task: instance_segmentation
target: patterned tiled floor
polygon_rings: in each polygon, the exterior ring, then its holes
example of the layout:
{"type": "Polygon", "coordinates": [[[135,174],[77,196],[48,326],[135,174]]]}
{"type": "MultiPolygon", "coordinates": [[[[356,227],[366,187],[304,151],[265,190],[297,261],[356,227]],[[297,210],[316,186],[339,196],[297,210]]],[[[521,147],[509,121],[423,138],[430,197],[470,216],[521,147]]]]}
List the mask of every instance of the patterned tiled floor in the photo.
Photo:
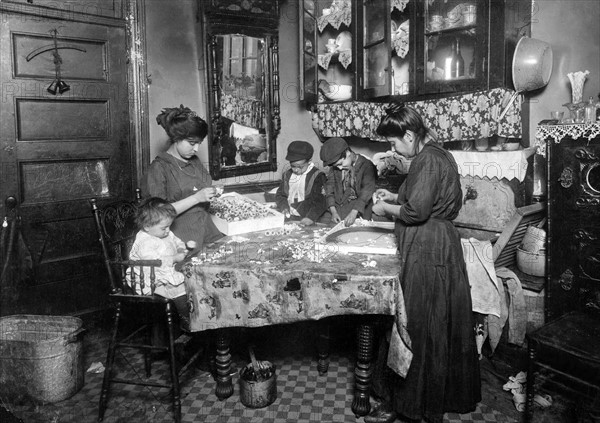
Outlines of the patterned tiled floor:
{"type": "MultiPolygon", "coordinates": [[[[214,394],[215,382],[210,374],[194,367],[182,380],[182,413],[184,422],[243,423],[318,422],[323,423],[336,422],[363,423],[363,418],[356,418],[350,409],[353,396],[353,352],[334,351],[331,357],[329,370],[326,376],[319,376],[316,370],[316,360],[302,349],[295,348],[295,352],[281,354],[274,347],[270,354],[258,351],[259,359],[270,359],[277,367],[277,400],[271,405],[262,409],[249,409],[240,403],[238,377],[234,377],[234,394],[225,401],[218,401],[214,394]]],[[[62,402],[41,406],[12,404],[4,402],[5,406],[26,423],[46,422],[53,423],[84,423],[96,421],[102,374],[86,373],[84,386],[75,396],[62,402]]],[[[167,390],[137,386],[115,385],[104,420],[109,423],[173,422],[170,407],[170,398],[167,390]]],[[[448,413],[443,420],[450,423],[471,422],[516,422],[514,418],[507,416],[484,404],[479,404],[475,412],[463,415],[448,413]]],[[[105,361],[107,338],[104,332],[87,333],[84,339],[84,357],[86,370],[92,363],[105,361]]],[[[135,365],[142,373],[141,360],[133,354],[117,355],[119,368],[129,368],[128,363],[135,365]]],[[[153,377],[162,377],[167,369],[166,362],[157,361],[153,365],[153,377]]],[[[239,368],[246,363],[235,353],[233,357],[235,368],[239,368]]],[[[300,339],[300,343],[304,345],[311,343],[300,339]]]]}

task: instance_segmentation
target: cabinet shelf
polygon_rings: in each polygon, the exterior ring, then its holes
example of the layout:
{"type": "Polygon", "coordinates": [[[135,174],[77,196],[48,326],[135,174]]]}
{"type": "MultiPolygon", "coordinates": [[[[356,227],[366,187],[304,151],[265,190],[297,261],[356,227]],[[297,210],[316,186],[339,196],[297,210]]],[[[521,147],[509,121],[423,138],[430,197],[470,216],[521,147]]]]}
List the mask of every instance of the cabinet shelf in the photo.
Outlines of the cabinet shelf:
{"type": "Polygon", "coordinates": [[[465,32],[470,35],[475,36],[476,34],[476,23],[471,25],[457,26],[456,27],[446,28],[434,31],[425,31],[425,36],[429,36],[440,35],[450,34],[458,32],[465,32]]]}

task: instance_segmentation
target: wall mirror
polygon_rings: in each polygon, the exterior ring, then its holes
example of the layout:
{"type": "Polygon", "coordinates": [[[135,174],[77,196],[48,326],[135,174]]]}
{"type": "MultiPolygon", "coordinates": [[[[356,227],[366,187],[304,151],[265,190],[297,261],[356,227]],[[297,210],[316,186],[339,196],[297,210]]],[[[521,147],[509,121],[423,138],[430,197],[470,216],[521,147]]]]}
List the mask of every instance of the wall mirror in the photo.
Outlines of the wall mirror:
{"type": "Polygon", "coordinates": [[[208,110],[209,134],[209,165],[211,176],[216,179],[277,170],[276,138],[280,128],[278,77],[277,19],[251,15],[242,20],[239,13],[231,14],[226,10],[207,9],[204,14],[207,77],[209,92],[208,110]]]}

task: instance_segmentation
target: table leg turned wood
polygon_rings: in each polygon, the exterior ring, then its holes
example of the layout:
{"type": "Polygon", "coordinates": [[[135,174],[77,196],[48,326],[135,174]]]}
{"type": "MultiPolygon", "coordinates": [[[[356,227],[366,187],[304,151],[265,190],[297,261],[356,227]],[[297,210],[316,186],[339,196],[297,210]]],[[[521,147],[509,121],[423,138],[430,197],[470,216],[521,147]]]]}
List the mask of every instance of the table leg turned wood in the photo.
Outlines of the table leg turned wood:
{"type": "Polygon", "coordinates": [[[219,400],[224,400],[230,397],[233,393],[233,388],[231,372],[231,365],[230,342],[229,334],[227,330],[218,330],[216,345],[217,343],[216,360],[216,369],[217,375],[216,380],[217,384],[216,389],[216,395],[219,400]]]}
{"type": "Polygon", "coordinates": [[[329,324],[320,322],[318,322],[318,340],[317,344],[318,362],[317,367],[319,375],[324,376],[328,371],[329,363],[330,335],[330,331],[329,324]]]}
{"type": "Polygon", "coordinates": [[[536,345],[530,338],[528,341],[528,364],[526,386],[526,398],[525,411],[524,422],[531,422],[533,417],[533,407],[535,379],[536,373],[535,375],[536,369],[535,363],[536,357],[536,345]]]}
{"type": "Polygon", "coordinates": [[[361,324],[358,328],[358,345],[357,360],[355,368],[355,390],[353,402],[351,408],[356,417],[364,416],[369,413],[371,408],[369,398],[371,382],[371,378],[373,371],[372,363],[373,353],[373,327],[369,324],[361,324]]]}

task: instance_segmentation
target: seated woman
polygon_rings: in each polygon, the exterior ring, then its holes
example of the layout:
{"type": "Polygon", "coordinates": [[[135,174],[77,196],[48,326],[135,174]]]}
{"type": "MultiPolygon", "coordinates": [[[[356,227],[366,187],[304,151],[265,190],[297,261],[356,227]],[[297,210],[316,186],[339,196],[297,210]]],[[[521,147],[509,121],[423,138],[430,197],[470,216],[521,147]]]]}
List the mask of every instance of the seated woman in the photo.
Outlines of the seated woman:
{"type": "Polygon", "coordinates": [[[177,215],[170,230],[192,248],[202,248],[204,245],[223,237],[208,215],[208,208],[210,200],[217,194],[217,190],[212,186],[212,179],[209,173],[202,164],[197,154],[199,146],[206,136],[208,131],[207,123],[199,117],[190,109],[182,105],[175,108],[165,108],[157,117],[157,123],[163,127],[169,138],[170,145],[166,152],[161,153],[151,162],[142,184],[142,192],[145,197],[157,197],[169,201],[176,210],[177,215]],[[192,240],[195,244],[189,245],[192,240]]]}

